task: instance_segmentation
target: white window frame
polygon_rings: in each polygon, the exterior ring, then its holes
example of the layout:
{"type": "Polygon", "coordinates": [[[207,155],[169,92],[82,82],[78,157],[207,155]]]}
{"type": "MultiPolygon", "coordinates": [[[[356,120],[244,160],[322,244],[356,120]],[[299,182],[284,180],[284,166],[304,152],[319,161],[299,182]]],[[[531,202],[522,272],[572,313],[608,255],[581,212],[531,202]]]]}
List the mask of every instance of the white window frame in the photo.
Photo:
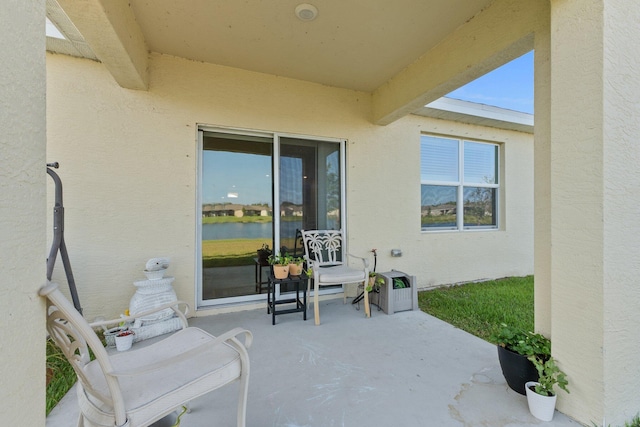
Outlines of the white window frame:
{"type": "Polygon", "coordinates": [[[450,181],[423,180],[421,172],[420,193],[423,185],[456,187],[456,212],[462,212],[462,215],[456,215],[456,225],[451,227],[423,227],[421,222],[421,232],[427,233],[453,231],[472,231],[487,230],[492,231],[499,230],[501,221],[500,214],[501,210],[500,193],[502,179],[501,176],[501,143],[482,141],[448,135],[422,134],[420,148],[422,152],[422,138],[427,137],[452,140],[458,142],[458,181],[450,181]],[[490,145],[497,148],[496,164],[496,182],[492,184],[472,182],[466,183],[464,176],[464,146],[465,142],[480,144],[490,145]],[[492,188],[496,190],[495,195],[494,214],[496,218],[496,224],[483,226],[464,226],[464,187],[471,187],[492,188]]]}

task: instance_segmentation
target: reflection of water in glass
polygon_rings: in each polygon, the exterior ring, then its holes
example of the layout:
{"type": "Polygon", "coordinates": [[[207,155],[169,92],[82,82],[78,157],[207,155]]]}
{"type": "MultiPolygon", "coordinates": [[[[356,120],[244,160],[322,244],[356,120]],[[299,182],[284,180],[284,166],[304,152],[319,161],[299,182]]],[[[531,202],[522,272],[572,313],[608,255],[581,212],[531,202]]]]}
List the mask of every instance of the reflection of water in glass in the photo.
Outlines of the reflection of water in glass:
{"type": "Polygon", "coordinates": [[[243,238],[248,239],[264,238],[271,239],[272,231],[272,223],[231,223],[209,224],[202,224],[202,240],[237,239],[243,238]]]}
{"type": "MultiPolygon", "coordinates": [[[[240,239],[253,239],[262,238],[271,240],[272,236],[272,222],[267,223],[234,223],[202,224],[202,240],[240,239]]],[[[281,224],[281,232],[283,237],[294,237],[297,229],[301,228],[303,221],[283,221],[281,224]]]]}
{"type": "MultiPolygon", "coordinates": [[[[262,238],[272,240],[272,222],[267,223],[232,223],[202,224],[202,240],[243,239],[253,239],[262,238]]],[[[281,221],[280,233],[281,239],[294,238],[298,229],[302,229],[302,220],[296,221],[281,221]]],[[[328,229],[337,229],[338,222],[329,218],[328,223],[328,229]]]]}

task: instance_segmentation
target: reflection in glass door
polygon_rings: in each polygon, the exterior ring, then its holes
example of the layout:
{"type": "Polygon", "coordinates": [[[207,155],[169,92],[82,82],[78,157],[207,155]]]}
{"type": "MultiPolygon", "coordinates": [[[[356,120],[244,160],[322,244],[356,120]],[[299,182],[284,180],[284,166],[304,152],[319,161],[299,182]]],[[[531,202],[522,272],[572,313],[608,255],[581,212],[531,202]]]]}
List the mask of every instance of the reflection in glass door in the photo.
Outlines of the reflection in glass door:
{"type": "Polygon", "coordinates": [[[289,138],[281,137],[280,141],[279,184],[280,218],[279,234],[281,246],[294,255],[299,255],[301,250],[295,241],[296,231],[303,229],[340,229],[341,216],[340,153],[340,144],[331,142],[289,138]]]}
{"type": "Polygon", "coordinates": [[[257,249],[266,244],[270,246],[273,239],[272,178],[272,139],[268,138],[220,134],[204,132],[202,139],[202,183],[201,187],[202,207],[201,243],[202,261],[202,300],[239,297],[267,291],[257,286],[254,274],[257,249]]]}
{"type": "Polygon", "coordinates": [[[342,222],[342,177],[344,166],[341,160],[344,143],[286,137],[270,134],[256,135],[201,131],[201,169],[200,192],[201,204],[200,237],[201,268],[199,272],[199,305],[221,304],[266,299],[268,266],[258,260],[257,251],[264,245],[289,254],[301,255],[302,248],[295,244],[296,230],[318,228],[339,229],[342,222]]]}

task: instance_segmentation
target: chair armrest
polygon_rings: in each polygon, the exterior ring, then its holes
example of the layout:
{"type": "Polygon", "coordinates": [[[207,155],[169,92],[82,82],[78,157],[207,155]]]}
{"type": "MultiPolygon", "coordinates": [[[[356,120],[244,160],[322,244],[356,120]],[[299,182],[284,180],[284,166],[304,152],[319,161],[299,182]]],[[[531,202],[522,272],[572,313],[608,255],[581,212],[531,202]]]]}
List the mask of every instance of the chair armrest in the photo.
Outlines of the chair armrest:
{"type": "Polygon", "coordinates": [[[362,261],[365,268],[368,268],[369,266],[369,260],[363,257],[361,257],[348,253],[347,254],[347,255],[353,258],[355,258],[362,261]]]}
{"type": "Polygon", "coordinates": [[[168,308],[171,308],[182,320],[183,328],[188,326],[186,318],[189,312],[189,306],[187,302],[177,300],[177,301],[169,302],[155,308],[129,316],[123,316],[118,318],[90,323],[89,326],[93,328],[104,327],[111,325],[117,325],[123,322],[132,321],[139,317],[142,317],[159,312],[168,308]],[[182,312],[179,308],[180,304],[185,308],[182,312]]]}
{"type": "Polygon", "coordinates": [[[307,265],[307,269],[312,269],[314,272],[318,264],[318,262],[317,260],[313,260],[309,258],[306,256],[304,256],[304,259],[307,265]]]}
{"type": "Polygon", "coordinates": [[[224,333],[216,337],[211,341],[206,342],[177,355],[152,363],[146,365],[142,367],[138,367],[128,370],[113,370],[105,372],[108,375],[116,377],[127,376],[134,376],[151,372],[173,365],[177,362],[181,362],[196,356],[210,348],[221,344],[227,341],[235,347],[240,345],[246,349],[251,347],[253,337],[251,332],[242,328],[238,327],[224,333]],[[244,334],[244,345],[236,337],[241,334],[244,334]]]}
{"type": "Polygon", "coordinates": [[[317,266],[318,263],[319,265],[318,261],[305,258],[305,262],[306,261],[308,265],[306,266],[309,268],[313,268],[317,266]]]}

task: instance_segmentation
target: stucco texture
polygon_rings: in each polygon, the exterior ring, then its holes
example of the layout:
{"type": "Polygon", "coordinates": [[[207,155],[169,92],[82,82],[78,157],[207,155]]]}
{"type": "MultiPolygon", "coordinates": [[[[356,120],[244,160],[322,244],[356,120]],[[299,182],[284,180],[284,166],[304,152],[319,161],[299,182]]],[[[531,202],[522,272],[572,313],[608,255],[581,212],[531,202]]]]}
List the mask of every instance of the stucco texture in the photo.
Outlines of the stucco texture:
{"type": "Polygon", "coordinates": [[[640,403],[637,393],[629,393],[637,384],[637,368],[640,358],[637,349],[637,331],[640,327],[637,307],[640,303],[637,282],[640,266],[637,261],[639,224],[637,219],[638,171],[637,164],[640,157],[637,136],[639,129],[637,100],[640,95],[640,82],[631,74],[638,74],[640,52],[637,43],[629,42],[640,37],[637,23],[640,18],[638,7],[626,1],[603,2],[590,1],[552,2],[551,29],[552,39],[550,80],[552,84],[551,120],[552,238],[552,296],[551,300],[553,352],[572,381],[570,398],[559,399],[559,410],[602,425],[622,425],[637,414],[640,403]]]}
{"type": "Polygon", "coordinates": [[[151,55],[149,92],[121,89],[99,63],[48,54],[48,160],[61,162],[60,174],[65,184],[66,238],[79,291],[87,316],[111,315],[124,311],[134,290],[131,282],[141,278],[144,261],[154,256],[170,256],[178,298],[195,303],[196,269],[197,167],[198,163],[197,124],[347,139],[347,222],[350,252],[364,255],[373,248],[379,249],[378,271],[396,269],[415,274],[421,287],[487,278],[533,273],[533,150],[532,135],[411,116],[384,127],[370,123],[371,102],[369,94],[158,55],[151,55]],[[420,233],[419,151],[421,131],[502,143],[501,229],[496,231],[433,233],[420,233]],[[403,249],[403,257],[391,258],[391,248],[403,249]]]}
{"type": "Polygon", "coordinates": [[[27,1],[4,6],[0,18],[0,47],[3,65],[0,75],[0,128],[2,132],[0,147],[0,256],[2,267],[2,282],[0,286],[0,317],[1,321],[0,346],[3,362],[0,366],[0,418],[4,425],[22,425],[35,426],[44,425],[45,333],[44,304],[37,295],[38,288],[44,283],[46,250],[45,243],[45,146],[46,142],[45,123],[45,41],[43,26],[45,12],[44,3],[27,1]]]}

